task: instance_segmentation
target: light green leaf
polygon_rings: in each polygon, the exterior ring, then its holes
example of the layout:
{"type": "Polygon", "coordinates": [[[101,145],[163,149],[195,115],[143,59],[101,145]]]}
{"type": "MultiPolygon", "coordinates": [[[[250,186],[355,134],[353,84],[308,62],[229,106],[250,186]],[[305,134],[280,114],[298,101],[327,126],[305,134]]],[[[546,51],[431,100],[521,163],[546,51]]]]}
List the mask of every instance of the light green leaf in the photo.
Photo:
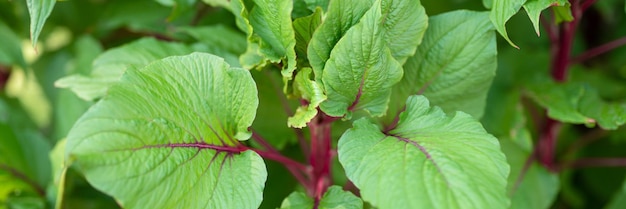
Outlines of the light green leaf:
{"type": "Polygon", "coordinates": [[[547,109],[549,117],[563,122],[577,124],[584,124],[588,126],[594,126],[596,122],[604,129],[613,130],[626,123],[626,104],[612,103],[604,102],[594,90],[577,83],[573,83],[561,84],[553,82],[543,82],[529,85],[527,95],[533,99],[541,106],[547,109]]]}
{"type": "Polygon", "coordinates": [[[205,3],[213,7],[220,7],[224,8],[231,11],[230,2],[229,0],[201,0],[205,3]]]}
{"type": "Polygon", "coordinates": [[[65,188],[65,178],[68,167],[65,162],[65,149],[67,140],[65,138],[58,141],[54,148],[49,155],[52,167],[53,182],[52,186],[55,188],[56,196],[56,200],[55,209],[62,209],[62,204],[65,188]]]}
{"type": "Polygon", "coordinates": [[[306,100],[309,104],[302,106],[298,107],[294,115],[288,119],[288,124],[290,127],[301,128],[305,127],[307,123],[311,121],[318,113],[317,108],[327,98],[323,91],[321,86],[316,81],[310,80],[312,69],[310,68],[303,68],[296,76],[294,83],[294,94],[298,97],[306,100]]]}
{"type": "Polygon", "coordinates": [[[32,41],[32,45],[36,50],[36,45],[38,40],[38,36],[39,36],[47,18],[48,18],[54,7],[56,0],[26,0],[30,17],[30,36],[32,41]]]}
{"type": "Polygon", "coordinates": [[[398,85],[394,86],[390,104],[390,109],[384,121],[388,126],[391,122],[404,107],[406,99],[409,95],[422,94],[429,98],[432,104],[439,106],[446,112],[451,113],[458,111],[463,111],[477,118],[482,116],[485,108],[487,94],[497,68],[497,50],[495,33],[489,21],[487,12],[457,11],[434,16],[430,20],[430,28],[426,32],[423,43],[419,46],[415,55],[409,58],[404,66],[404,76],[398,85]]]}
{"type": "Polygon", "coordinates": [[[329,58],[333,49],[338,42],[351,27],[358,23],[361,18],[372,5],[375,0],[332,0],[328,8],[328,11],[322,23],[314,33],[309,44],[307,55],[311,66],[314,71],[315,79],[319,81],[322,77],[322,72],[325,67],[326,62],[329,58]]]}
{"type": "Polygon", "coordinates": [[[274,63],[278,63],[282,61],[286,61],[282,71],[283,78],[291,79],[292,74],[296,67],[296,56],[294,47],[296,46],[295,33],[292,25],[291,14],[293,7],[292,1],[288,0],[253,0],[255,6],[251,9],[248,17],[250,24],[254,30],[254,34],[259,37],[259,47],[260,54],[274,63]]]}
{"type": "Polygon", "coordinates": [[[323,11],[327,11],[327,10],[329,3],[330,0],[304,0],[306,3],[309,10],[314,11],[315,11],[317,7],[320,7],[323,11]]]}
{"type": "Polygon", "coordinates": [[[363,209],[363,204],[362,200],[350,192],[344,191],[341,187],[337,186],[331,186],[325,193],[316,208],[314,199],[301,192],[294,192],[289,195],[283,202],[280,209],[309,209],[313,208],[324,209],[363,209]]]}
{"type": "Polygon", "coordinates": [[[258,100],[254,81],[247,70],[231,67],[221,58],[209,54],[195,53],[187,56],[169,57],[152,63],[139,70],[129,70],[120,81],[111,87],[108,94],[85,113],[74,126],[67,138],[66,159],[76,163],[90,184],[113,197],[125,208],[257,208],[262,200],[262,193],[267,175],[263,160],[254,152],[242,147],[239,141],[250,138],[248,129],[255,117],[258,100]]]}
{"type": "Polygon", "coordinates": [[[385,37],[389,24],[403,20],[404,14],[390,16],[400,4],[391,4],[386,0],[376,2],[372,8],[365,14],[358,24],[348,30],[335,46],[323,70],[322,80],[328,99],[320,105],[321,109],[330,116],[344,116],[350,119],[352,111],[364,110],[374,116],[379,117],[385,114],[392,86],[402,79],[402,70],[400,65],[394,58],[391,50],[387,47],[388,43],[385,37]]]}
{"type": "Polygon", "coordinates": [[[508,193],[511,198],[511,209],[526,209],[530,208],[537,209],[545,209],[550,208],[559,191],[559,178],[557,174],[549,172],[542,166],[536,162],[530,162],[530,165],[526,165],[532,153],[533,146],[530,133],[524,128],[511,130],[512,136],[503,137],[501,141],[502,150],[506,155],[507,160],[511,167],[511,173],[508,179],[508,193]]]}
{"type": "Polygon", "coordinates": [[[382,13],[385,17],[381,22],[384,28],[384,31],[382,35],[393,56],[400,64],[404,64],[409,57],[414,55],[418,46],[421,42],[428,25],[428,16],[426,15],[424,7],[421,5],[420,0],[395,0],[385,1],[381,1],[382,7],[382,13]]]}
{"type": "Polygon", "coordinates": [[[0,40],[3,40],[3,45],[0,49],[0,64],[7,65],[19,65],[23,69],[27,69],[27,65],[24,59],[21,48],[21,41],[19,37],[4,23],[0,20],[0,40]]]}
{"type": "Polygon", "coordinates": [[[126,45],[109,50],[99,56],[93,63],[93,69],[89,76],[81,75],[72,75],[62,78],[55,83],[55,87],[66,88],[71,90],[84,100],[91,101],[100,98],[105,95],[107,90],[112,84],[116,83],[128,68],[140,68],[156,60],[170,56],[190,54],[194,51],[192,48],[182,44],[164,42],[158,41],[152,38],[144,38],[126,45]]]}
{"type": "Polygon", "coordinates": [[[509,168],[504,155],[500,150],[497,139],[486,132],[478,121],[465,113],[459,112],[452,116],[447,116],[439,107],[430,107],[427,99],[422,96],[413,96],[408,98],[406,111],[401,114],[398,125],[390,131],[381,132],[378,126],[364,119],[357,120],[354,124],[340,139],[338,145],[338,155],[348,177],[361,190],[361,196],[364,200],[381,209],[410,208],[462,208],[466,209],[477,208],[507,208],[510,204],[505,192],[509,168]]]}
{"type": "Polygon", "coordinates": [[[306,60],[307,56],[307,49],[314,32],[322,22],[322,10],[318,8],[314,10],[314,13],[308,16],[295,19],[293,25],[295,32],[296,43],[295,48],[298,60],[298,63],[305,63],[305,61],[299,61],[302,60],[306,60]]]}
{"type": "Polygon", "coordinates": [[[527,0],[493,0],[493,7],[491,8],[490,19],[494,25],[496,29],[509,43],[511,45],[516,48],[520,48],[512,42],[508,36],[505,25],[508,20],[519,11],[519,10],[526,1],[527,0]]]}
{"type": "Polygon", "coordinates": [[[551,6],[560,6],[569,5],[569,2],[566,0],[528,0],[523,6],[527,13],[531,21],[538,36],[540,36],[539,24],[539,20],[541,12],[551,6]]]}

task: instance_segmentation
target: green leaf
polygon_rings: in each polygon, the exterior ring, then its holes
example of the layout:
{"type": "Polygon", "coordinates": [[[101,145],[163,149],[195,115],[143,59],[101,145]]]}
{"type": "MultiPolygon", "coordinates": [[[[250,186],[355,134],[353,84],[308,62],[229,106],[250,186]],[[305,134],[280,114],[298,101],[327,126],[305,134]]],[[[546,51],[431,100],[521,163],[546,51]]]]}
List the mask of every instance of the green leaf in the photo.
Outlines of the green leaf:
{"type": "Polygon", "coordinates": [[[489,21],[487,12],[457,11],[430,17],[430,28],[426,32],[423,43],[419,46],[415,55],[407,60],[404,66],[404,78],[393,88],[389,112],[384,120],[388,125],[404,107],[404,102],[409,95],[422,94],[429,98],[432,104],[439,106],[445,111],[449,113],[457,111],[463,111],[477,118],[482,116],[485,108],[487,94],[497,68],[497,50],[495,34],[489,21]]]}
{"type": "Polygon", "coordinates": [[[558,24],[562,22],[569,22],[573,20],[574,18],[572,14],[571,7],[570,9],[571,5],[569,4],[565,4],[567,5],[561,6],[552,7],[554,12],[554,17],[556,24],[558,24]]]}
{"type": "Polygon", "coordinates": [[[428,25],[428,16],[426,15],[424,7],[421,5],[420,0],[394,0],[386,1],[381,1],[382,13],[385,17],[381,22],[384,28],[384,32],[381,34],[390,50],[393,56],[400,64],[404,64],[408,58],[414,55],[418,46],[421,42],[428,25]]]}
{"type": "Polygon", "coordinates": [[[309,209],[313,208],[324,209],[363,209],[363,204],[362,200],[350,192],[344,190],[339,186],[334,185],[328,188],[319,202],[316,208],[315,205],[315,200],[303,193],[299,192],[294,192],[289,195],[283,202],[280,209],[309,209]]]}
{"type": "Polygon", "coordinates": [[[387,0],[377,1],[374,5],[363,17],[358,24],[348,30],[335,46],[323,70],[322,80],[328,99],[320,105],[321,109],[330,116],[343,116],[350,118],[352,112],[362,109],[374,116],[378,117],[384,115],[387,109],[392,86],[402,79],[402,70],[400,65],[393,56],[385,36],[389,26],[393,27],[392,23],[403,20],[405,14],[395,14],[397,4],[390,5],[387,0]]]}
{"type": "Polygon", "coordinates": [[[196,48],[201,48],[202,52],[207,52],[222,57],[232,66],[240,67],[241,65],[238,60],[240,55],[246,52],[246,37],[239,32],[222,25],[212,25],[214,26],[192,27],[184,27],[180,30],[188,34],[200,42],[200,46],[196,45],[196,48]],[[229,37],[226,39],[223,37],[229,37]]]}
{"type": "Polygon", "coordinates": [[[296,54],[298,59],[298,63],[306,63],[299,60],[306,60],[307,54],[307,49],[315,30],[317,29],[322,22],[322,9],[315,9],[313,14],[308,16],[295,19],[293,23],[295,34],[296,43],[295,48],[296,54]]]}
{"type": "Polygon", "coordinates": [[[23,69],[27,69],[27,65],[24,59],[21,48],[21,41],[18,35],[17,35],[4,23],[0,20],[0,40],[3,40],[3,45],[0,49],[0,64],[7,65],[19,65],[23,69]]]}
{"type": "Polygon", "coordinates": [[[249,17],[250,24],[254,30],[254,34],[259,37],[259,49],[261,54],[274,63],[278,63],[284,60],[287,62],[283,68],[282,73],[283,77],[291,80],[292,74],[296,67],[296,56],[294,47],[296,46],[295,33],[292,25],[291,14],[293,7],[292,1],[288,0],[253,0],[255,6],[250,10],[249,17]]]}
{"type": "Polygon", "coordinates": [[[527,94],[540,105],[548,110],[549,117],[563,122],[577,124],[585,124],[588,126],[594,126],[597,122],[603,129],[610,130],[615,130],[626,122],[626,104],[618,103],[608,103],[603,101],[595,90],[589,88],[577,83],[560,84],[552,82],[545,82],[529,85],[527,94]]]}
{"type": "Polygon", "coordinates": [[[303,0],[306,2],[307,6],[311,11],[315,11],[317,7],[320,7],[323,11],[327,11],[327,10],[329,3],[330,0],[303,0]]]}
{"type": "Polygon", "coordinates": [[[379,127],[364,119],[357,120],[354,124],[340,139],[338,145],[338,157],[345,170],[348,177],[361,191],[361,196],[364,200],[381,209],[410,208],[507,208],[510,204],[505,192],[509,168],[504,155],[500,150],[497,139],[486,132],[478,121],[465,113],[459,112],[452,116],[447,116],[439,107],[430,107],[427,99],[422,96],[413,96],[408,98],[406,111],[401,114],[398,125],[392,130],[385,132],[379,131],[379,127]]]}
{"type": "Polygon", "coordinates": [[[491,9],[493,4],[493,0],[482,0],[483,6],[488,9],[491,9]]]}
{"type": "Polygon", "coordinates": [[[372,5],[375,0],[335,0],[330,2],[327,14],[325,16],[324,20],[317,30],[314,33],[309,44],[307,55],[311,66],[314,71],[315,79],[319,81],[322,77],[322,72],[325,67],[326,62],[329,58],[333,49],[338,42],[351,27],[358,23],[361,18],[372,5]]]}
{"type": "Polygon", "coordinates": [[[28,9],[30,17],[30,36],[32,41],[32,45],[36,50],[36,46],[39,36],[47,18],[48,18],[54,7],[56,0],[27,0],[28,9]]]}
{"type": "Polygon", "coordinates": [[[501,141],[502,150],[506,155],[507,160],[511,167],[511,173],[508,179],[508,193],[511,198],[511,209],[525,209],[529,208],[538,209],[545,209],[550,208],[559,191],[559,179],[557,174],[549,172],[542,166],[536,162],[527,162],[531,158],[533,146],[530,133],[524,128],[518,129],[511,131],[512,136],[503,137],[501,141]]]}
{"type": "Polygon", "coordinates": [[[193,49],[185,45],[176,43],[162,42],[152,38],[144,38],[126,45],[121,46],[107,51],[99,56],[93,63],[93,69],[90,75],[72,75],[62,78],[55,83],[55,86],[62,88],[67,88],[71,90],[84,100],[91,101],[100,98],[105,95],[107,90],[112,84],[116,83],[128,68],[140,68],[156,60],[170,56],[188,54],[193,52],[193,49]]]}
{"type": "Polygon", "coordinates": [[[606,207],[603,208],[608,209],[619,209],[626,205],[626,182],[625,180],[621,189],[618,193],[613,196],[612,200],[608,203],[606,207]]]}
{"type": "Polygon", "coordinates": [[[221,7],[226,9],[231,10],[230,3],[230,1],[228,0],[201,0],[205,3],[213,7],[221,7]]]}
{"type": "Polygon", "coordinates": [[[579,105],[579,111],[583,114],[595,120],[599,126],[606,130],[615,130],[626,123],[626,103],[616,103],[606,102],[599,96],[597,92],[590,89],[586,89],[585,94],[581,98],[579,105]]]}
{"type": "Polygon", "coordinates": [[[120,81],[111,87],[108,94],[85,113],[74,126],[67,138],[66,158],[76,163],[87,179],[94,187],[112,196],[125,208],[257,208],[261,202],[264,185],[267,175],[263,160],[254,152],[242,147],[239,141],[250,138],[248,128],[254,119],[258,102],[255,84],[248,71],[240,68],[232,68],[221,58],[209,54],[195,53],[187,56],[170,57],[154,62],[139,70],[129,70],[120,81]]]}
{"type": "Polygon", "coordinates": [[[298,107],[294,115],[288,119],[288,124],[290,127],[301,128],[305,127],[307,123],[311,121],[318,113],[317,108],[321,103],[327,99],[320,84],[310,79],[312,71],[312,68],[303,68],[296,76],[294,83],[294,94],[298,97],[306,100],[308,104],[303,106],[298,107]]]}
{"type": "Polygon", "coordinates": [[[539,19],[542,11],[550,7],[551,6],[560,6],[569,5],[569,2],[566,0],[528,0],[523,6],[527,13],[531,21],[538,36],[540,35],[539,24],[539,19]]]}
{"type": "Polygon", "coordinates": [[[496,29],[509,43],[512,46],[519,49],[519,47],[512,42],[508,36],[505,25],[508,20],[519,11],[519,10],[526,1],[527,0],[493,0],[493,7],[491,8],[490,19],[494,25],[496,29]]]}

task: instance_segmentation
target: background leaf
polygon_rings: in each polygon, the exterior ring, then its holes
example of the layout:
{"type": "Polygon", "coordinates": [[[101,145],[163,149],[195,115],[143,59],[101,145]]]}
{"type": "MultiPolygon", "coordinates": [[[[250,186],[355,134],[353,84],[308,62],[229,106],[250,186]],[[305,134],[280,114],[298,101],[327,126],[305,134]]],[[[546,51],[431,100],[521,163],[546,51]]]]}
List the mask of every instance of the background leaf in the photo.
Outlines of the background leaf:
{"type": "Polygon", "coordinates": [[[162,42],[152,38],[145,38],[107,51],[99,56],[93,63],[93,69],[90,75],[71,75],[58,80],[54,85],[61,88],[67,88],[71,90],[84,100],[91,101],[100,98],[105,95],[106,91],[112,84],[116,83],[128,68],[140,68],[156,60],[170,56],[177,55],[184,55],[194,52],[192,48],[182,44],[174,43],[162,42]]]}
{"type": "Polygon", "coordinates": [[[45,23],[47,18],[49,17],[56,2],[56,0],[26,0],[28,6],[28,10],[30,15],[30,36],[32,41],[32,45],[35,49],[38,39],[38,38],[45,23]]]}
{"type": "Polygon", "coordinates": [[[340,139],[338,145],[339,160],[344,167],[348,178],[361,190],[361,196],[364,200],[381,209],[404,208],[507,208],[510,202],[505,193],[509,168],[504,155],[500,150],[497,139],[486,132],[476,120],[464,113],[458,112],[453,116],[447,116],[439,107],[430,107],[427,99],[422,96],[411,96],[407,101],[406,111],[402,113],[397,127],[387,132],[381,132],[377,126],[364,119],[357,120],[354,124],[340,139]]]}
{"type": "Polygon", "coordinates": [[[329,187],[322,197],[316,208],[315,205],[315,200],[303,193],[299,192],[295,192],[289,195],[283,202],[280,209],[308,209],[312,208],[325,209],[363,209],[363,204],[362,200],[351,193],[352,192],[345,191],[339,186],[334,185],[329,187]]]}
{"type": "Polygon", "coordinates": [[[267,175],[263,161],[256,153],[240,147],[239,141],[251,137],[248,128],[254,119],[258,101],[254,82],[248,71],[240,68],[232,68],[221,58],[209,54],[196,53],[185,56],[168,58],[154,62],[139,70],[129,70],[119,83],[112,86],[108,95],[91,108],[76,124],[68,136],[66,158],[75,161],[92,185],[115,198],[125,208],[147,207],[151,208],[172,207],[195,208],[256,208],[260,205],[265,181],[267,175]]]}
{"type": "Polygon", "coordinates": [[[456,11],[435,16],[430,19],[430,27],[426,32],[423,43],[418,47],[415,55],[409,58],[404,66],[404,75],[401,81],[393,88],[390,107],[385,119],[388,126],[404,107],[406,99],[409,95],[422,94],[429,98],[432,104],[439,106],[445,111],[449,113],[457,111],[463,111],[477,118],[482,116],[485,108],[487,94],[496,70],[497,54],[495,35],[490,23],[486,12],[456,11]]]}

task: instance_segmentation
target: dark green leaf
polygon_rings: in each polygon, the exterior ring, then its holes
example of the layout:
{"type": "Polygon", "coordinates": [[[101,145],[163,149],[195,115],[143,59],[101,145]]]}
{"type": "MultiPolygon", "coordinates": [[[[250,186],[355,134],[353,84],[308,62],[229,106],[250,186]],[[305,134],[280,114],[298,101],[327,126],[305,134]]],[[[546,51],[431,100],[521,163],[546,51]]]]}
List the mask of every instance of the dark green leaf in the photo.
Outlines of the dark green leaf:
{"type": "Polygon", "coordinates": [[[315,11],[317,7],[320,7],[323,11],[327,11],[327,10],[329,3],[330,0],[304,0],[306,3],[310,11],[315,11]]]}
{"type": "Polygon", "coordinates": [[[295,32],[296,44],[295,48],[299,63],[303,63],[305,62],[300,60],[306,60],[307,54],[307,49],[314,32],[322,22],[322,9],[315,9],[313,14],[305,17],[298,18],[294,20],[293,25],[295,32]]]}
{"type": "Polygon", "coordinates": [[[257,208],[260,204],[267,174],[263,160],[254,152],[241,147],[240,141],[250,138],[248,129],[255,117],[258,100],[254,81],[247,70],[231,67],[221,58],[209,54],[195,53],[190,55],[171,57],[154,62],[139,70],[129,70],[120,81],[112,86],[107,95],[83,115],[70,132],[67,139],[66,158],[76,163],[87,179],[94,187],[114,197],[124,208],[257,208]]]}
{"type": "Polygon", "coordinates": [[[406,111],[401,114],[397,127],[389,131],[381,132],[378,127],[365,119],[356,120],[353,128],[347,131],[340,139],[338,145],[339,160],[344,167],[348,178],[361,190],[361,196],[364,200],[381,209],[410,208],[506,208],[510,205],[505,190],[507,184],[506,180],[509,173],[509,167],[496,138],[487,133],[477,121],[469,115],[459,112],[452,116],[447,116],[439,107],[430,107],[427,99],[422,96],[408,97],[406,111]]]}

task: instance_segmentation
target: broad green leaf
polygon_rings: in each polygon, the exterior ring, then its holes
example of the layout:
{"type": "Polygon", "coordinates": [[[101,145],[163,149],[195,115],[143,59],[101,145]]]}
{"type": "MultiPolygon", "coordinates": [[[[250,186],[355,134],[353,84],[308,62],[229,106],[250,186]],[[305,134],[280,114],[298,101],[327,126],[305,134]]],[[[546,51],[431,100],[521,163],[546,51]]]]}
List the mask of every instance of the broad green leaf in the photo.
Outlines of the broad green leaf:
{"type": "Polygon", "coordinates": [[[190,54],[194,51],[192,48],[182,44],[174,43],[162,42],[152,38],[145,38],[107,51],[99,56],[93,63],[93,69],[90,75],[71,75],[58,80],[54,85],[61,88],[67,88],[71,90],[84,100],[91,101],[100,98],[105,95],[107,90],[112,84],[116,83],[128,68],[140,68],[156,60],[170,56],[190,54]]]}
{"type": "Polygon", "coordinates": [[[322,22],[322,9],[315,9],[313,14],[308,16],[295,19],[293,23],[295,34],[296,43],[295,48],[296,53],[298,60],[298,64],[306,62],[300,60],[306,60],[307,56],[307,49],[308,47],[314,32],[322,22]]]}
{"type": "Polygon", "coordinates": [[[625,180],[621,189],[618,193],[614,195],[612,199],[608,204],[608,205],[603,208],[607,209],[619,209],[624,207],[625,204],[626,206],[626,182],[625,180]]]}
{"type": "Polygon", "coordinates": [[[511,46],[518,48],[510,39],[506,30],[505,24],[511,17],[517,13],[522,6],[527,0],[493,0],[491,11],[489,16],[497,31],[508,41],[511,46]]]}
{"type": "Polygon", "coordinates": [[[402,68],[388,47],[385,37],[389,22],[403,21],[403,15],[388,16],[396,10],[388,8],[390,2],[386,0],[379,0],[374,5],[363,17],[360,22],[348,30],[334,47],[322,73],[322,82],[327,95],[327,100],[320,105],[321,110],[331,116],[344,116],[349,119],[353,111],[364,110],[374,116],[379,117],[385,114],[391,91],[391,87],[402,79],[402,68]]]}
{"type": "Polygon", "coordinates": [[[255,6],[250,10],[249,17],[250,24],[254,30],[254,34],[259,37],[259,52],[273,63],[278,63],[285,60],[282,72],[283,77],[291,80],[292,74],[296,67],[296,56],[294,47],[296,46],[295,33],[292,25],[291,14],[293,8],[292,1],[288,0],[253,0],[255,6]]]}
{"type": "Polygon", "coordinates": [[[313,208],[322,209],[363,209],[363,204],[362,200],[350,192],[344,190],[339,186],[330,186],[324,194],[318,204],[315,208],[315,200],[312,198],[301,192],[294,192],[289,195],[283,202],[280,209],[309,209],[313,208]]]}
{"type": "Polygon", "coordinates": [[[361,196],[364,200],[381,209],[410,208],[507,208],[510,204],[505,192],[509,167],[496,138],[486,132],[478,121],[461,111],[449,117],[439,107],[430,107],[427,99],[422,96],[408,97],[406,111],[402,113],[398,124],[394,129],[384,132],[380,131],[378,126],[364,119],[357,120],[354,124],[340,139],[338,145],[338,157],[345,170],[348,177],[361,191],[361,196]]]}
{"type": "Polygon", "coordinates": [[[190,55],[170,57],[152,63],[139,70],[129,70],[120,81],[111,87],[108,94],[85,113],[74,126],[67,138],[66,158],[77,164],[88,181],[96,188],[112,196],[125,208],[256,208],[260,205],[265,181],[267,175],[263,160],[254,152],[242,147],[239,141],[250,138],[248,129],[255,117],[258,100],[254,81],[247,70],[231,67],[221,58],[209,54],[195,53],[190,55]]]}
{"type": "Polygon", "coordinates": [[[68,167],[65,162],[65,149],[67,140],[65,138],[58,141],[54,148],[52,150],[49,155],[52,169],[52,173],[53,177],[52,187],[55,188],[54,192],[56,192],[56,200],[55,209],[62,209],[62,202],[64,194],[65,188],[65,179],[68,167]]]}
{"type": "Polygon", "coordinates": [[[322,77],[322,72],[325,67],[326,63],[330,56],[333,49],[338,42],[351,27],[358,23],[361,18],[372,5],[375,0],[334,0],[329,3],[327,15],[324,16],[324,20],[317,30],[314,33],[310,41],[307,54],[310,64],[313,69],[316,80],[320,80],[322,77]]]}
{"type": "Polygon", "coordinates": [[[400,64],[404,64],[408,58],[414,55],[418,46],[421,42],[428,25],[428,17],[425,12],[424,8],[421,4],[420,0],[392,0],[386,1],[381,1],[382,12],[384,19],[380,21],[384,28],[384,32],[380,35],[383,37],[393,56],[400,64]]]}
{"type": "Polygon", "coordinates": [[[604,129],[609,130],[613,130],[626,123],[626,104],[620,103],[611,103],[603,101],[595,90],[589,88],[577,83],[560,84],[552,82],[531,84],[528,89],[528,95],[540,105],[548,110],[548,116],[552,118],[563,122],[577,124],[585,124],[588,126],[593,126],[597,123],[604,129]]]}
{"type": "Polygon", "coordinates": [[[525,209],[529,208],[538,209],[545,209],[550,208],[559,191],[559,179],[558,175],[547,170],[537,162],[527,162],[533,153],[534,146],[533,146],[530,132],[524,128],[523,124],[520,126],[512,127],[508,136],[502,137],[500,141],[502,149],[506,156],[508,162],[511,167],[511,172],[508,179],[508,194],[511,198],[511,209],[525,209]],[[532,164],[526,165],[528,163],[532,164]]]}
{"type": "Polygon", "coordinates": [[[435,16],[430,19],[430,28],[426,32],[423,43],[419,46],[415,55],[409,58],[404,66],[404,76],[398,85],[394,86],[390,104],[390,109],[385,119],[385,123],[389,124],[404,107],[406,99],[409,95],[422,94],[429,98],[430,102],[434,105],[440,106],[443,110],[449,113],[460,111],[466,112],[476,118],[480,118],[483,114],[486,103],[486,97],[497,67],[497,50],[495,33],[489,21],[487,12],[456,11],[435,16]]]}
{"type": "Polygon", "coordinates": [[[246,6],[245,0],[233,0],[229,3],[236,20],[236,24],[239,29],[243,31],[247,34],[247,47],[246,52],[239,57],[240,62],[243,68],[248,69],[262,69],[268,64],[266,59],[260,54],[259,45],[260,40],[258,36],[254,35],[254,30],[249,20],[249,10],[246,6]]]}
{"type": "Polygon", "coordinates": [[[569,2],[566,0],[528,0],[523,6],[527,13],[531,21],[538,36],[540,35],[539,24],[539,19],[542,11],[550,7],[551,6],[560,6],[569,5],[569,2]]]}
{"type": "Polygon", "coordinates": [[[26,0],[30,17],[30,36],[32,41],[32,45],[36,50],[36,46],[39,36],[47,18],[48,18],[54,7],[56,0],[26,0]]]}
{"type": "Polygon", "coordinates": [[[312,71],[312,68],[303,68],[296,76],[294,83],[294,91],[295,95],[307,101],[306,105],[298,107],[294,115],[288,119],[288,124],[290,127],[301,128],[305,127],[307,123],[311,121],[318,113],[317,108],[327,97],[324,94],[322,87],[316,82],[310,79],[312,71]]]}
{"type": "Polygon", "coordinates": [[[18,65],[23,69],[27,69],[27,65],[24,59],[21,48],[21,41],[18,35],[17,35],[4,23],[0,20],[0,40],[2,40],[3,45],[0,49],[0,65],[18,65]]]}
{"type": "Polygon", "coordinates": [[[327,10],[329,3],[330,0],[304,0],[306,3],[310,11],[315,11],[317,7],[320,7],[323,11],[327,11],[327,10]]]}

